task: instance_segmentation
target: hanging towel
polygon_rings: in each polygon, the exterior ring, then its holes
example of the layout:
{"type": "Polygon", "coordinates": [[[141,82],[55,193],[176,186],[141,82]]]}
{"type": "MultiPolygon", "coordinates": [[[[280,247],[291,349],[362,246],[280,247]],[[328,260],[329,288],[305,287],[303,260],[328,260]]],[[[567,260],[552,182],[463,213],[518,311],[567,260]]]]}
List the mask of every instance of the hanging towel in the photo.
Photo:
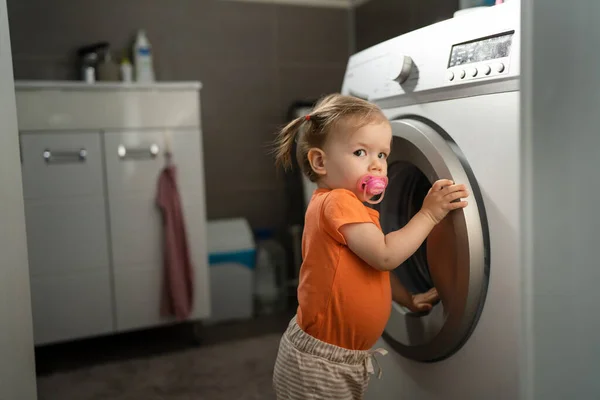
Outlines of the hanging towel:
{"type": "Polygon", "coordinates": [[[163,221],[164,257],[164,271],[161,313],[166,316],[174,316],[181,320],[186,319],[191,312],[193,301],[193,269],[187,241],[183,212],[176,180],[176,169],[174,165],[169,165],[164,168],[159,177],[157,195],[157,203],[162,212],[163,221]]]}

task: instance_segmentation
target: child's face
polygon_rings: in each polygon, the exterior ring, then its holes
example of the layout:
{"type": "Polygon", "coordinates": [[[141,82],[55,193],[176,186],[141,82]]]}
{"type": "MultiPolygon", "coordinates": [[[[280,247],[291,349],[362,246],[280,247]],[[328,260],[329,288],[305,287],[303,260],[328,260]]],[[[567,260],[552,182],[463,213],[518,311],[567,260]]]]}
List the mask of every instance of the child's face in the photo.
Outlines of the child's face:
{"type": "Polygon", "coordinates": [[[361,201],[366,201],[362,192],[358,190],[357,185],[359,179],[366,174],[378,176],[387,176],[387,159],[390,152],[392,137],[391,125],[386,121],[367,124],[351,134],[343,131],[333,132],[326,142],[323,149],[323,161],[324,173],[319,181],[321,185],[332,189],[343,188],[353,191],[361,201]]]}

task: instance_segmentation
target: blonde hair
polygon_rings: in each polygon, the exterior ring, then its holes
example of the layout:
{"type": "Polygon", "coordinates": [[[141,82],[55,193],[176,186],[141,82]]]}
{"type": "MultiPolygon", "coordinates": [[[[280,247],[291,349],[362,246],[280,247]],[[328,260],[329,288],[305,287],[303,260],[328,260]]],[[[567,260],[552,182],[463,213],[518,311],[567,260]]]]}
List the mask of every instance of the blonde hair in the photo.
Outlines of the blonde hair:
{"type": "Polygon", "coordinates": [[[311,181],[316,182],[318,177],[313,171],[308,158],[308,153],[311,148],[322,148],[330,134],[341,123],[352,123],[351,128],[355,130],[370,123],[387,121],[380,108],[374,104],[356,97],[337,94],[328,95],[320,100],[310,114],[296,118],[284,127],[277,135],[274,145],[275,161],[277,166],[287,169],[292,169],[292,151],[296,142],[296,159],[302,171],[311,181]]]}

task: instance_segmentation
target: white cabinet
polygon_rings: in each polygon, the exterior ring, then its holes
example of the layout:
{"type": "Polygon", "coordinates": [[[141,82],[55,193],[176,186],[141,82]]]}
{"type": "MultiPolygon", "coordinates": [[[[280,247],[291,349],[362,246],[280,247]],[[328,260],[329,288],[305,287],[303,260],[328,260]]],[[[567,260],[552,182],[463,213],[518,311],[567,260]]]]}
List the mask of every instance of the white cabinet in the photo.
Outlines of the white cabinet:
{"type": "Polygon", "coordinates": [[[199,110],[198,84],[159,84],[142,86],[110,84],[89,86],[78,84],[18,82],[16,86],[20,133],[27,236],[29,248],[35,342],[39,345],[85,337],[148,327],[175,322],[174,318],[161,316],[160,309],[163,286],[163,240],[162,217],[155,201],[158,178],[167,161],[165,153],[170,148],[177,175],[194,271],[194,305],[190,319],[207,319],[210,311],[204,179],[199,110]]]}

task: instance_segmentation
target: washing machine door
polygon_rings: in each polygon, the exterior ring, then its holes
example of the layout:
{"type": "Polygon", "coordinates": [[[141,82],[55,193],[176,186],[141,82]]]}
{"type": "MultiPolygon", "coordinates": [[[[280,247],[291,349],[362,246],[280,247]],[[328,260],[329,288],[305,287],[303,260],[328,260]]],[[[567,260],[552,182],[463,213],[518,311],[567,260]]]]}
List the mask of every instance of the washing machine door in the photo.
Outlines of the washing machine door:
{"type": "Polygon", "coordinates": [[[432,122],[417,116],[409,116],[392,121],[393,143],[388,165],[389,184],[383,201],[374,207],[379,210],[382,227],[385,233],[399,229],[407,223],[421,207],[424,198],[434,181],[444,178],[467,185],[470,194],[468,207],[450,213],[441,223],[436,226],[420,249],[407,261],[394,270],[392,278],[397,279],[412,293],[422,293],[433,287],[437,289],[441,299],[429,313],[413,313],[396,303],[392,304],[392,312],[383,337],[394,349],[407,358],[427,362],[443,360],[456,352],[468,339],[478,320],[484,304],[489,278],[489,241],[486,218],[481,194],[475,178],[464,156],[456,144],[444,130],[432,122]]]}

